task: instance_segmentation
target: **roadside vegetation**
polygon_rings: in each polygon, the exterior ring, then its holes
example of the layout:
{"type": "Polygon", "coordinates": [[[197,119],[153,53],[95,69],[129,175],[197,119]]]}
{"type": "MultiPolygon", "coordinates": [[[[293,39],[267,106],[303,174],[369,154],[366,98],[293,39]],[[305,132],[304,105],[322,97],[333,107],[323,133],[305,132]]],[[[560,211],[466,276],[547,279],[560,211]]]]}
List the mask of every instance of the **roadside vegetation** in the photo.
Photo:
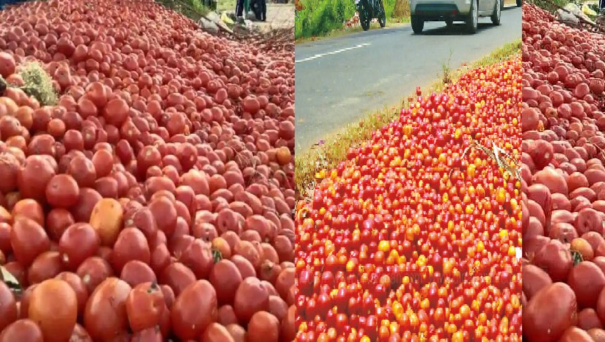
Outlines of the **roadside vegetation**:
{"type": "Polygon", "coordinates": [[[236,8],[236,0],[218,0],[217,7],[217,8],[219,12],[230,11],[234,12],[236,8]]]}
{"type": "Polygon", "coordinates": [[[209,10],[204,4],[203,0],[158,0],[156,1],[168,8],[178,12],[187,17],[197,22],[201,17],[208,14],[209,10]]]}
{"type": "MultiPolygon", "coordinates": [[[[356,11],[354,0],[302,0],[301,2],[303,9],[297,12],[296,25],[296,40],[307,39],[313,37],[321,37],[330,36],[341,31],[361,31],[361,28],[355,28],[345,29],[344,23],[353,17],[356,11]]],[[[409,0],[383,0],[387,19],[387,23],[395,23],[408,22],[410,13],[409,8],[409,0]]]]}

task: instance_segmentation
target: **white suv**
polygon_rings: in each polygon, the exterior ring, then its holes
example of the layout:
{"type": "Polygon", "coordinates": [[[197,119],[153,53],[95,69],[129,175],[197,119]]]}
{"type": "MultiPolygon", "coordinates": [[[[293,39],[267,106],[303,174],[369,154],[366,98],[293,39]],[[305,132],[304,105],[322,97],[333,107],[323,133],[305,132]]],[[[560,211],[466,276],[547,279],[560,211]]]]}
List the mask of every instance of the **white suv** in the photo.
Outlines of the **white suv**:
{"type": "Polygon", "coordinates": [[[423,31],[425,21],[445,21],[448,26],[452,25],[454,21],[464,21],[471,34],[477,31],[479,17],[491,17],[492,22],[496,25],[500,25],[501,12],[504,0],[411,0],[410,4],[411,14],[411,23],[414,33],[419,34],[423,31]]]}

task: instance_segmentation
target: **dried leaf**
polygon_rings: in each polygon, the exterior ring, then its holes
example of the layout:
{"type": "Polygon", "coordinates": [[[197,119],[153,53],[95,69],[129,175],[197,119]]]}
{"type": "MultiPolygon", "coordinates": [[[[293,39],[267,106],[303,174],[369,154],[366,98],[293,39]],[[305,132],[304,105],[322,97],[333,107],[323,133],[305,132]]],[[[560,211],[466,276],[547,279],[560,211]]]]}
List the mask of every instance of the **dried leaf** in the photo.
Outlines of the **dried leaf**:
{"type": "Polygon", "coordinates": [[[22,292],[22,288],[18,280],[8,271],[2,266],[0,266],[0,276],[1,280],[7,284],[8,286],[14,293],[19,294],[22,292]]]}

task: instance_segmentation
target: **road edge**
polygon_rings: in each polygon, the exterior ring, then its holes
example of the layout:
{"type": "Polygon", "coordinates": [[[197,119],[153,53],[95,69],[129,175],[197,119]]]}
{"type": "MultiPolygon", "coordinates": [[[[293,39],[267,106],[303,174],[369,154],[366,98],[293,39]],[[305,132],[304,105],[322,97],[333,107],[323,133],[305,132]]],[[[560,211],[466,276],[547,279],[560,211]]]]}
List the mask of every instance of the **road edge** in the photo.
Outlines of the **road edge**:
{"type": "MultiPolygon", "coordinates": [[[[329,34],[325,36],[312,37],[308,38],[303,38],[295,39],[295,45],[297,46],[305,44],[320,42],[325,42],[334,39],[336,39],[355,34],[360,34],[368,31],[360,30],[356,28],[346,30],[348,29],[342,29],[333,31],[329,34]]],[[[409,21],[408,22],[398,23],[391,23],[387,22],[387,24],[384,28],[380,28],[378,24],[373,25],[369,30],[369,31],[378,30],[387,30],[400,28],[407,27],[411,25],[409,21]]]]}

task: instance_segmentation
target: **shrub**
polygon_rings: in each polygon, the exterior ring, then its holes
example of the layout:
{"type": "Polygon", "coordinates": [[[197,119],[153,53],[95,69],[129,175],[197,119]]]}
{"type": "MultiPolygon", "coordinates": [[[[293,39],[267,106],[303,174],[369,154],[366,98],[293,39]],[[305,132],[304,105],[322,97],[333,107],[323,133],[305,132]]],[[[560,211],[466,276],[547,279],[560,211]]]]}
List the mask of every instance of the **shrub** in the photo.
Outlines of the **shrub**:
{"type": "Polygon", "coordinates": [[[303,2],[304,10],[297,12],[296,26],[296,38],[319,36],[325,35],[332,31],[343,27],[343,23],[354,15],[355,11],[355,4],[353,0],[308,0],[303,2]]]}

